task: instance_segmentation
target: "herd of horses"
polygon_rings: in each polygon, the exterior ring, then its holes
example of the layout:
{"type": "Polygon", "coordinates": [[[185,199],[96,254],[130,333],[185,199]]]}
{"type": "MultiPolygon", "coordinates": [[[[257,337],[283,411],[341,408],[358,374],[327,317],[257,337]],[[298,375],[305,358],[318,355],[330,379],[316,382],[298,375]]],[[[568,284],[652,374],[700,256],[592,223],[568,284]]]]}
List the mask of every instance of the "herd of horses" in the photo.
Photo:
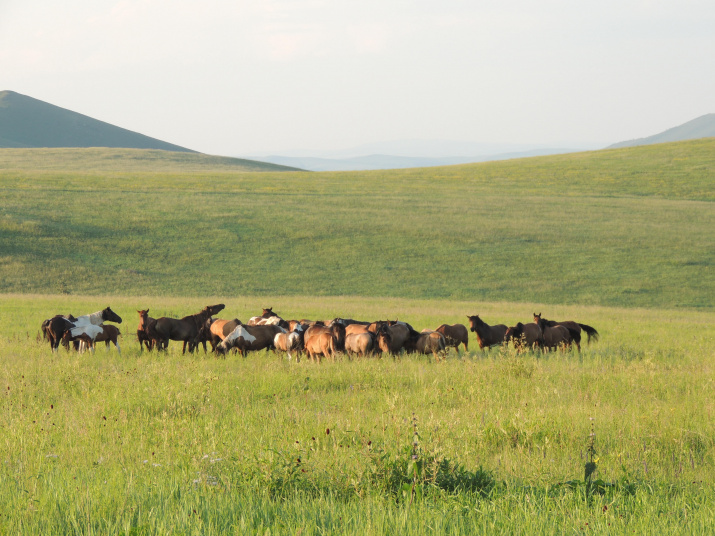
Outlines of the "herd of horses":
{"type": "MultiPolygon", "coordinates": [[[[151,318],[148,310],[138,310],[139,318],[137,337],[141,350],[167,350],[170,340],[183,342],[182,353],[192,352],[202,345],[205,353],[209,342],[213,352],[223,355],[232,350],[240,352],[243,357],[247,352],[268,349],[286,352],[291,359],[294,353],[298,361],[303,353],[311,360],[332,359],[339,353],[361,357],[385,354],[396,356],[402,352],[432,354],[438,359],[445,356],[447,348],[452,347],[458,352],[461,344],[467,352],[470,333],[464,324],[443,324],[433,330],[427,329],[418,332],[409,324],[403,321],[363,321],[345,318],[335,318],[328,321],[302,320],[285,320],[268,308],[245,324],[236,318],[229,320],[214,317],[225,308],[224,304],[208,305],[198,313],[180,318],[161,317],[151,318]]],[[[540,349],[544,351],[575,346],[580,350],[582,334],[586,333],[588,342],[598,339],[598,332],[593,327],[573,321],[552,321],[534,313],[532,322],[508,327],[504,324],[489,325],[477,315],[468,316],[470,331],[474,332],[480,349],[512,344],[519,349],[540,349]]],[[[68,348],[71,342],[79,349],[87,347],[93,351],[96,342],[105,341],[108,347],[112,341],[119,351],[117,339],[119,329],[104,321],[121,323],[122,319],[108,307],[102,311],[78,317],[57,315],[42,322],[42,332],[55,352],[61,343],[68,348]]]]}

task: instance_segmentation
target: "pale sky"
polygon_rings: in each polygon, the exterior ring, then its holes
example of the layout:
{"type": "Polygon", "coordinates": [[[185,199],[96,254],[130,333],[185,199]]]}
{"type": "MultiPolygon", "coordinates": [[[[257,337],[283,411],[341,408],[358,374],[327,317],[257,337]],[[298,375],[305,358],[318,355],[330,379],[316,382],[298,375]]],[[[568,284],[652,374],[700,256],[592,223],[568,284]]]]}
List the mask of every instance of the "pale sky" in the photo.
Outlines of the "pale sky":
{"type": "Polygon", "coordinates": [[[0,90],[12,90],[119,126],[206,153],[234,156],[301,149],[332,150],[373,142],[408,139],[440,139],[479,142],[552,144],[609,143],[652,135],[715,110],[715,2],[711,0],[493,0],[262,0],[0,0],[0,90]]]}

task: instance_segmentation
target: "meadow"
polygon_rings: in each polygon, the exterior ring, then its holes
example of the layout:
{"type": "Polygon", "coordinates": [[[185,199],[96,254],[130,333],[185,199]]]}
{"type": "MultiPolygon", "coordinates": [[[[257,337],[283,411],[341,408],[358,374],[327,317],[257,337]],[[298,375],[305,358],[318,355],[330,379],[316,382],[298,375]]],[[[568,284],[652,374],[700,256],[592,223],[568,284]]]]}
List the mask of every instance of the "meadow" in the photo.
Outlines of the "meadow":
{"type": "Polygon", "coordinates": [[[214,157],[105,149],[2,150],[0,156],[0,534],[507,534],[712,534],[715,530],[715,357],[714,138],[680,143],[451,167],[349,173],[251,172],[214,157]],[[269,307],[285,318],[401,319],[421,330],[479,315],[490,324],[529,322],[534,312],[593,325],[602,337],[579,352],[518,354],[504,347],[481,352],[472,333],[469,351],[451,352],[443,362],[416,355],[312,363],[265,351],[222,359],[202,353],[182,355],[176,342],[163,354],[140,352],[135,336],[139,308],[155,316],[182,317],[213,303],[227,304],[220,317],[246,319],[269,307]],[[52,353],[38,335],[41,321],[57,313],[89,314],[108,306],[123,317],[121,350],[52,353]]]}
{"type": "Polygon", "coordinates": [[[490,534],[496,531],[517,534],[710,534],[715,528],[715,387],[713,371],[713,312],[573,306],[353,297],[301,297],[187,298],[6,295],[0,297],[0,426],[1,430],[0,532],[8,534],[490,534]],[[173,342],[166,354],[140,353],[134,334],[138,309],[149,307],[155,315],[188,314],[219,300],[226,303],[225,317],[246,318],[268,305],[286,316],[329,318],[346,312],[365,319],[399,315],[419,329],[463,320],[466,314],[479,313],[493,323],[527,321],[535,309],[559,318],[575,318],[598,328],[602,338],[579,353],[517,354],[505,348],[482,352],[470,336],[470,349],[438,363],[430,357],[410,355],[396,359],[340,359],[320,365],[267,352],[218,359],[210,354],[181,355],[180,345],[173,342]],[[123,317],[121,350],[98,348],[95,354],[51,353],[47,342],[37,340],[40,320],[57,311],[91,313],[109,305],[123,317]],[[586,481],[585,468],[592,459],[597,471],[586,481]]]}
{"type": "Polygon", "coordinates": [[[303,296],[371,296],[641,307],[695,308],[713,310],[715,252],[712,247],[715,139],[670,144],[441,168],[341,173],[250,173],[225,171],[193,154],[191,168],[175,159],[190,156],[157,157],[141,171],[141,157],[118,150],[93,150],[83,167],[79,150],[53,150],[33,168],[31,150],[0,150],[0,292],[188,296],[292,295],[303,296]]]}

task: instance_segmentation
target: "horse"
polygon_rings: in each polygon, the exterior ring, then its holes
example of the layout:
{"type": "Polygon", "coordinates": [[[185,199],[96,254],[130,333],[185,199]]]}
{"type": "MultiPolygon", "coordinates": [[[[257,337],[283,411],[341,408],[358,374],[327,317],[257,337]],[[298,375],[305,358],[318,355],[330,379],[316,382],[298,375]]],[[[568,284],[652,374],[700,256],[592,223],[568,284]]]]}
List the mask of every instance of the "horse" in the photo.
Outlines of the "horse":
{"type": "Polygon", "coordinates": [[[118,338],[121,334],[120,330],[116,326],[109,324],[105,325],[102,325],[103,331],[97,335],[94,341],[95,345],[98,342],[105,342],[105,349],[108,349],[110,345],[110,342],[114,344],[119,354],[121,354],[120,345],[119,347],[118,338]]]}
{"type": "Polygon", "coordinates": [[[321,357],[330,358],[334,360],[337,352],[337,341],[335,335],[330,331],[326,331],[318,330],[311,333],[306,332],[304,342],[304,347],[307,354],[311,361],[315,359],[320,363],[321,357]]]}
{"type": "Polygon", "coordinates": [[[339,323],[334,323],[330,326],[322,325],[317,324],[309,327],[305,332],[304,337],[306,344],[309,339],[320,333],[326,332],[331,334],[335,339],[334,344],[335,350],[341,352],[345,350],[346,327],[339,323]]]}
{"type": "Polygon", "coordinates": [[[62,337],[62,344],[69,350],[69,342],[79,341],[79,351],[82,352],[86,346],[94,354],[94,343],[96,339],[104,330],[104,326],[89,323],[69,328],[69,329],[65,331],[62,337]]]}
{"type": "Polygon", "coordinates": [[[376,346],[377,335],[371,332],[367,332],[363,333],[353,333],[349,335],[346,335],[345,342],[345,351],[350,357],[354,354],[360,357],[364,357],[373,353],[376,346]]]}
{"type": "Polygon", "coordinates": [[[542,331],[538,324],[532,323],[523,324],[520,322],[515,326],[509,327],[505,335],[505,344],[513,340],[514,347],[520,350],[524,348],[535,348],[540,346],[543,335],[542,331]]]}
{"type": "Polygon", "coordinates": [[[140,352],[143,352],[144,345],[150,351],[153,349],[157,341],[149,335],[149,326],[155,324],[156,319],[148,316],[149,309],[145,310],[137,310],[140,318],[138,327],[137,328],[137,337],[140,347],[140,352]]]}
{"type": "Polygon", "coordinates": [[[212,351],[216,351],[216,346],[228,336],[237,326],[243,324],[240,320],[236,318],[232,320],[220,319],[214,319],[208,318],[206,325],[209,331],[209,341],[212,346],[212,351]]]}
{"type": "MultiPolygon", "coordinates": [[[[68,317],[57,315],[42,322],[42,326],[43,332],[50,344],[52,352],[56,352],[63,339],[65,333],[75,325],[68,317]]],[[[68,315],[71,319],[76,320],[72,315],[68,315]]]]}
{"type": "Polygon", "coordinates": [[[442,324],[435,330],[444,336],[448,346],[454,346],[458,354],[459,352],[459,345],[464,344],[465,351],[468,351],[468,331],[465,325],[459,324],[450,325],[446,324],[442,324]]]}
{"type": "MultiPolygon", "coordinates": [[[[556,321],[543,319],[547,327],[553,327],[557,325],[561,325],[567,328],[571,334],[572,338],[578,349],[580,352],[581,330],[585,331],[588,337],[587,342],[589,344],[592,338],[596,341],[598,341],[599,335],[596,329],[588,325],[578,323],[574,321],[556,321]]],[[[537,317],[541,319],[541,313],[537,314],[533,313],[535,323],[537,321],[537,317]]]]}
{"type": "Polygon", "coordinates": [[[209,318],[225,308],[224,304],[213,305],[207,306],[198,313],[178,319],[167,317],[161,317],[157,319],[153,327],[153,331],[163,343],[165,349],[168,345],[169,340],[183,341],[183,347],[182,354],[185,354],[187,345],[189,345],[189,350],[192,351],[191,343],[197,338],[200,329],[209,318]]]}
{"type": "Polygon", "coordinates": [[[571,331],[566,327],[562,325],[556,325],[552,327],[546,325],[546,321],[538,315],[534,314],[534,321],[542,331],[543,335],[542,336],[541,345],[544,350],[555,349],[560,347],[564,350],[567,346],[571,346],[573,340],[571,331]]]}
{"type": "Polygon", "coordinates": [[[473,316],[467,316],[470,322],[470,330],[475,332],[480,349],[488,348],[487,350],[492,346],[503,344],[505,338],[505,334],[507,330],[507,326],[502,324],[491,326],[485,323],[477,314],[473,316]]]}
{"type": "Polygon", "coordinates": [[[431,352],[436,360],[440,360],[440,355],[444,356],[444,354],[446,347],[446,340],[443,334],[439,332],[431,330],[424,330],[418,337],[410,340],[406,346],[407,351],[416,352],[422,354],[427,354],[431,352]]]}
{"type": "Polygon", "coordinates": [[[74,322],[75,326],[85,325],[88,324],[99,325],[106,321],[115,322],[121,324],[122,322],[122,318],[112,311],[110,307],[106,307],[105,309],[94,313],[78,317],[74,322]]]}
{"type": "Polygon", "coordinates": [[[216,346],[216,352],[225,355],[230,349],[236,348],[244,358],[247,351],[253,351],[265,349],[274,349],[274,339],[277,334],[285,332],[285,330],[279,326],[270,325],[258,326],[251,326],[245,325],[239,322],[235,329],[216,346]]]}
{"type": "Polygon", "coordinates": [[[276,349],[287,353],[289,359],[293,358],[292,357],[290,352],[293,351],[297,353],[296,358],[296,362],[299,362],[299,354],[303,346],[303,338],[304,332],[302,324],[297,324],[294,330],[286,333],[279,333],[274,336],[274,345],[276,349]]]}

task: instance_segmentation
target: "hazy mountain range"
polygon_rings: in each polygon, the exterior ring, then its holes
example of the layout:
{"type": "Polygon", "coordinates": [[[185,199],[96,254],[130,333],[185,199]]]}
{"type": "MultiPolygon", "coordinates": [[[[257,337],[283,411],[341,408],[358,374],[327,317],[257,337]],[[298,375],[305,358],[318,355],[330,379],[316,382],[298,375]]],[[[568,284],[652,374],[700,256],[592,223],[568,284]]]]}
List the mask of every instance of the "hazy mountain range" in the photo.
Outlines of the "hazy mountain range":
{"type": "MultiPolygon", "coordinates": [[[[398,140],[372,143],[337,151],[287,151],[280,154],[246,155],[239,158],[314,171],[334,171],[405,168],[437,166],[565,153],[603,148],[601,144],[579,145],[564,144],[560,147],[532,144],[481,143],[446,140],[398,140]]],[[[0,96],[0,148],[75,147],[105,147],[149,149],[184,152],[195,151],[140,134],[12,91],[1,91],[0,96]]],[[[708,114],[650,137],[616,143],[607,148],[613,148],[692,139],[715,136],[715,114],[708,114]]]]}

